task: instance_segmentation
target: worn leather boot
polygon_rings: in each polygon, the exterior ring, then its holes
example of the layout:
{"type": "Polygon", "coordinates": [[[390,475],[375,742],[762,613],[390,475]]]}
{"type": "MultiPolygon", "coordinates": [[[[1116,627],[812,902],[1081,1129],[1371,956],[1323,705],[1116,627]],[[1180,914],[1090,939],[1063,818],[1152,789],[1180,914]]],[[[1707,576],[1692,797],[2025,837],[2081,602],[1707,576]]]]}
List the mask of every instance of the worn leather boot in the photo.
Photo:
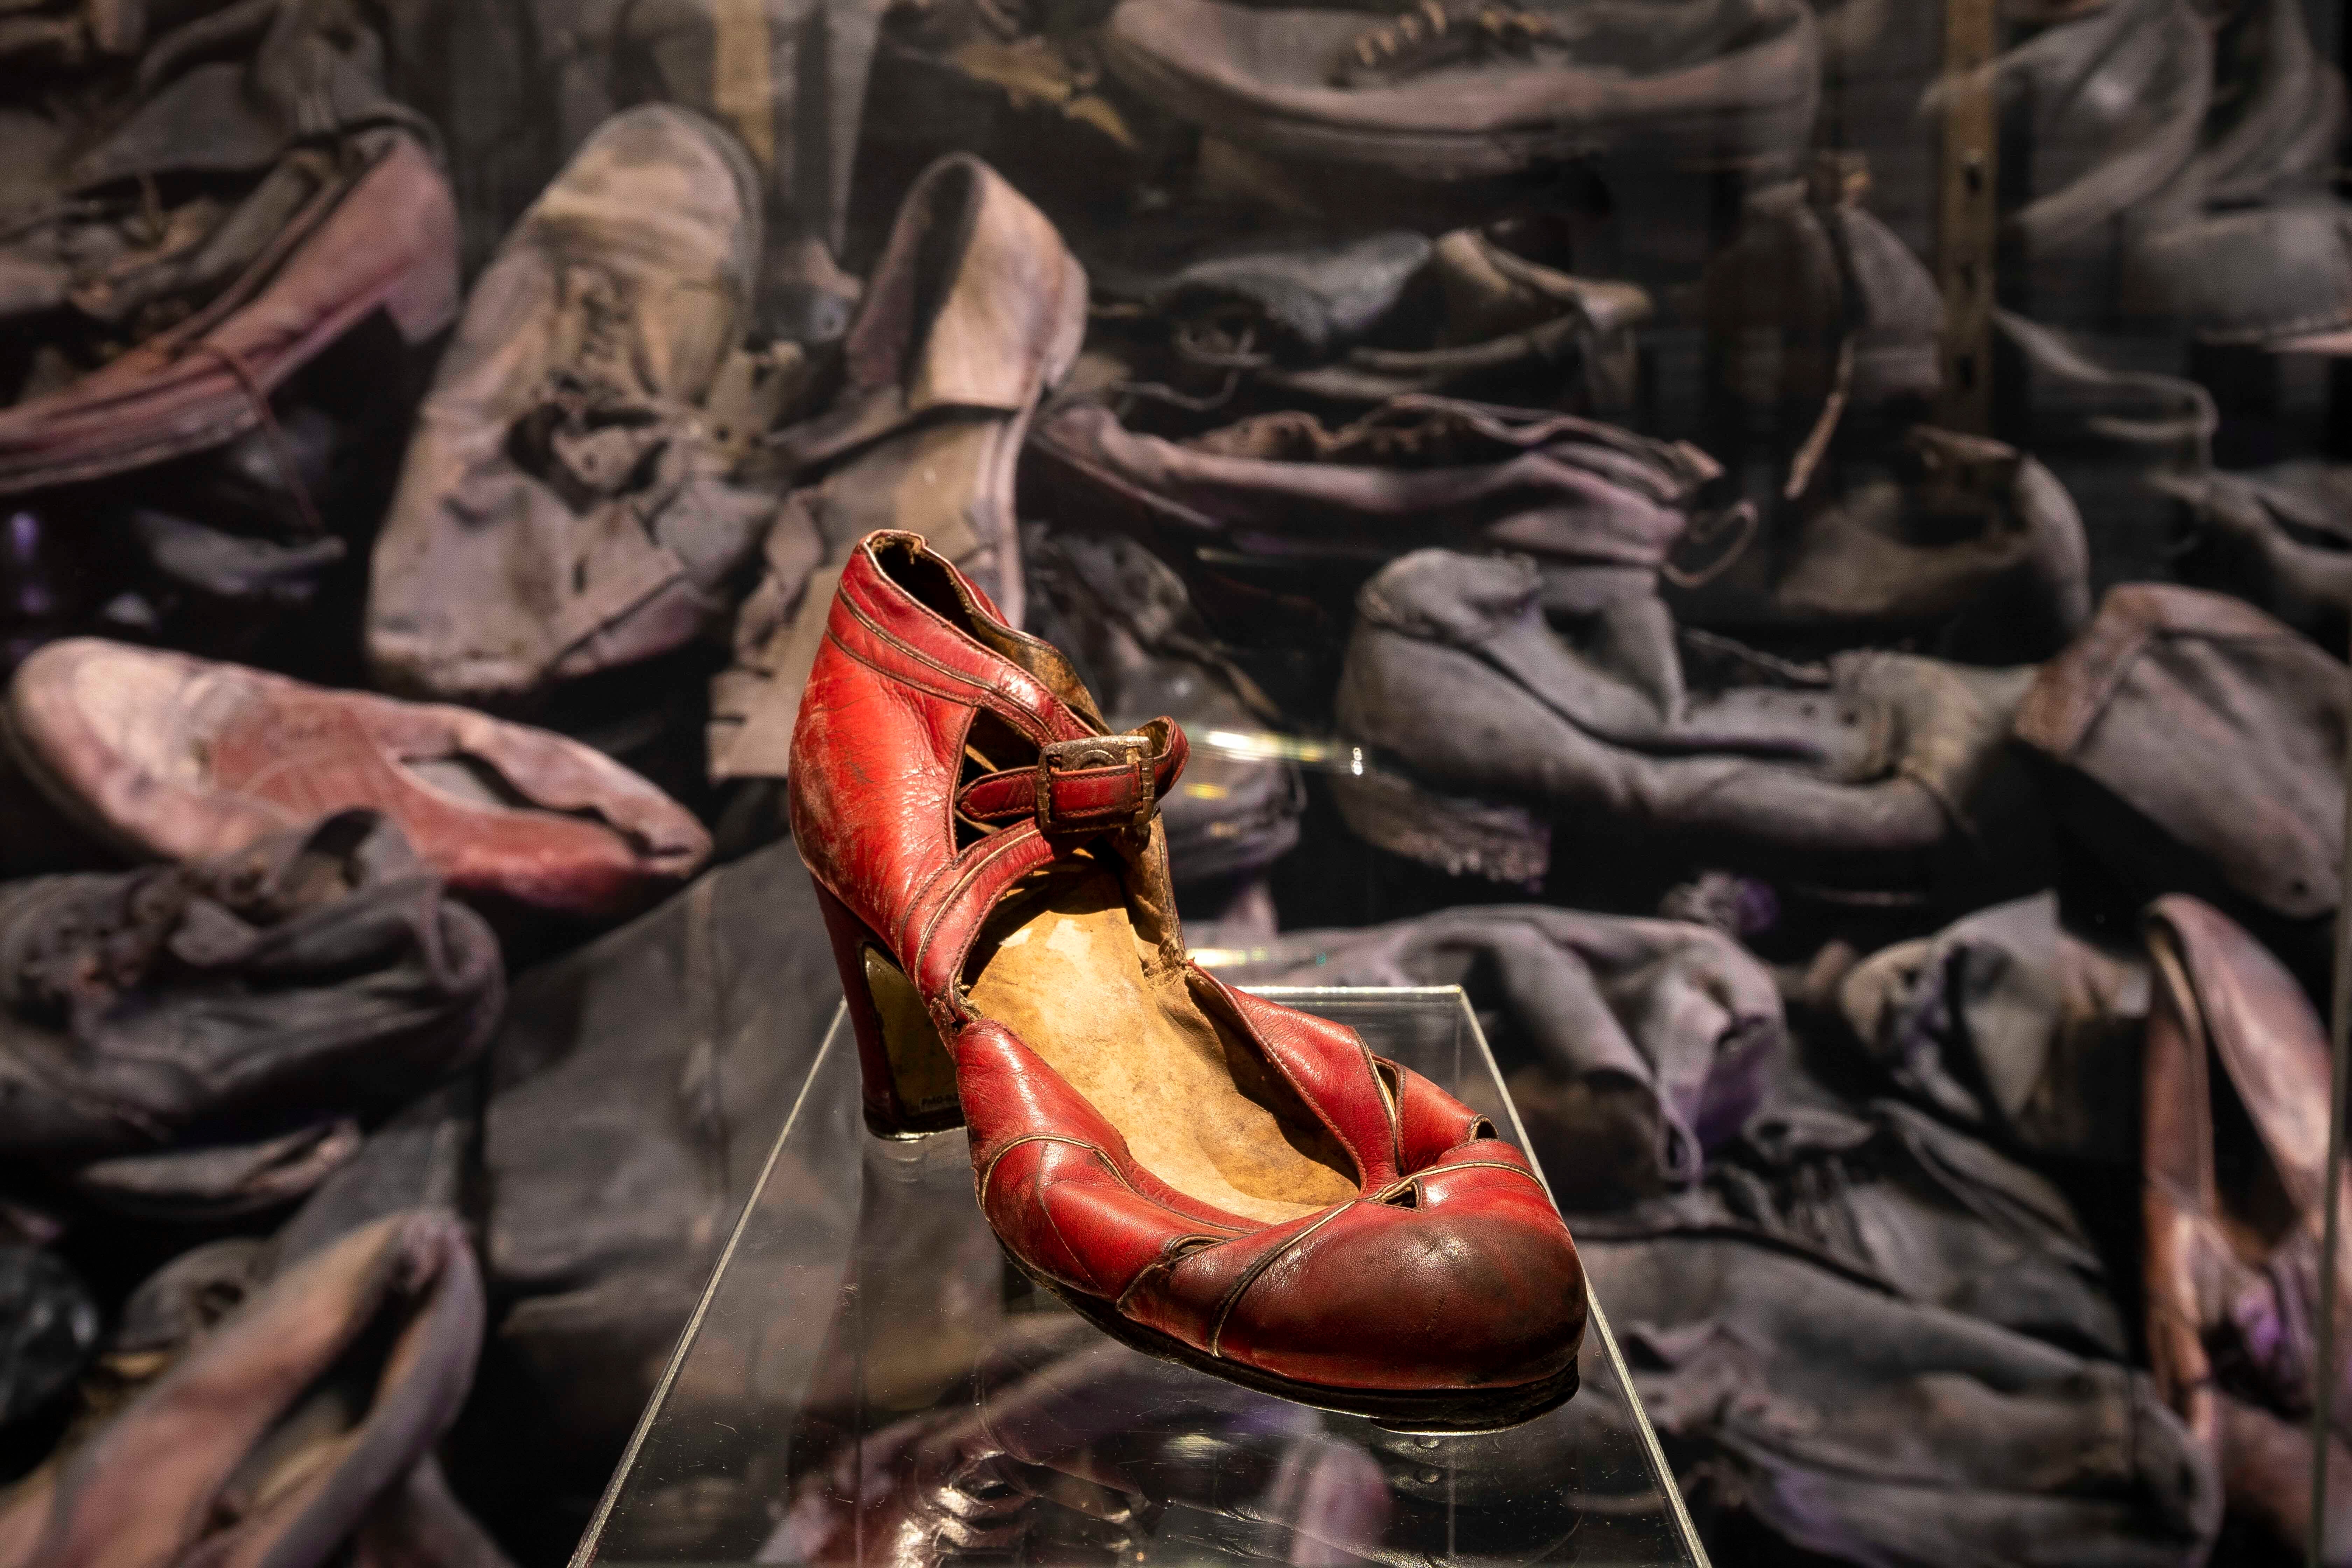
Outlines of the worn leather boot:
{"type": "Polygon", "coordinates": [[[421,694],[469,699],[516,698],[564,679],[662,653],[718,625],[731,605],[737,577],[775,513],[773,496],[732,483],[740,449],[762,433],[729,423],[757,420],[751,398],[715,407],[724,371],[751,375],[739,362],[761,236],[757,178],[743,151],[720,129],[682,110],[650,105],[614,118],[588,141],[509,237],[475,288],[463,321],[425,398],[395,498],[375,546],[367,617],[368,655],[384,683],[421,694]]]}
{"type": "Polygon", "coordinates": [[[734,666],[713,681],[710,755],[714,779],[786,776],[794,714],[821,640],[834,587],[858,541],[879,527],[915,532],[1003,602],[1013,625],[1022,623],[1024,591],[1013,492],[1015,461],[1040,400],[1068,374],[1086,325],[1087,277],[1044,215],[983,163],[961,153],[934,163],[909,189],[844,345],[845,379],[827,412],[782,434],[775,444],[797,484],[763,549],[761,575],[736,620],[734,666]]]}

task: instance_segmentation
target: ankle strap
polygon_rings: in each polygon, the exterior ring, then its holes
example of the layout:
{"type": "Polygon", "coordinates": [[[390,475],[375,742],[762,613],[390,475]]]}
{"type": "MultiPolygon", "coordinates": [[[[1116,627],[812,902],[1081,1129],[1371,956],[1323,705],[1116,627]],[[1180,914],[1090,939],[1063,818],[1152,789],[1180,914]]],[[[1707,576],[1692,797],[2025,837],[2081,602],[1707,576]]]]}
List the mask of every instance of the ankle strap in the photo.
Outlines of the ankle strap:
{"type": "Polygon", "coordinates": [[[1044,835],[1064,838],[1146,826],[1157,813],[1159,799],[1177,781],[1190,752],[1186,737],[1174,721],[1163,716],[1125,734],[1084,737],[1046,744],[1033,767],[991,773],[969,784],[958,795],[957,810],[975,821],[996,824],[1033,816],[1044,835]]]}

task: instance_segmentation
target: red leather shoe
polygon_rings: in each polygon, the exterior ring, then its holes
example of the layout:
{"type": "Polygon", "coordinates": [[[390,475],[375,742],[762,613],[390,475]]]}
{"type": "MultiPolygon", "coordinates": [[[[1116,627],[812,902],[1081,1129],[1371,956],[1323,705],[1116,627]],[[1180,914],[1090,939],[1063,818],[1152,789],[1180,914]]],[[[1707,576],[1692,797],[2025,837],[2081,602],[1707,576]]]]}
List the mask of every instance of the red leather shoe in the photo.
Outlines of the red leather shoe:
{"type": "Polygon", "coordinates": [[[1433,1429],[1492,1429],[1542,1413],[1571,1394],[1587,1309],[1574,1243],[1528,1163],[1480,1117],[1415,1074],[1371,1056],[1354,1032],[1230,989],[1189,962],[1174,911],[1157,804],[1184,764],[1185,738],[1168,718],[1114,735],[1058,651],[1007,626],[987,597],[912,533],[876,532],[857,545],[843,575],[792,742],[794,840],[818,882],[860,1046],[868,1124],[885,1135],[968,1125],[980,1205],[1016,1264],[1116,1338],[1245,1385],[1389,1423],[1433,1429]]]}

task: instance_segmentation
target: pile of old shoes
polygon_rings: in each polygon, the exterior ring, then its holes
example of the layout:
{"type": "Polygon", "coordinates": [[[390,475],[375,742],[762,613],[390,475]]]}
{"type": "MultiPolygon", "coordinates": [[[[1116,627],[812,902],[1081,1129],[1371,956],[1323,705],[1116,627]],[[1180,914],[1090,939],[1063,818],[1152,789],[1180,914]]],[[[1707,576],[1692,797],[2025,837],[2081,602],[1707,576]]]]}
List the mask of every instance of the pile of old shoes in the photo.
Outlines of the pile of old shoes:
{"type": "Polygon", "coordinates": [[[336,567],[361,550],[399,449],[423,353],[454,315],[457,299],[456,212],[425,121],[385,91],[382,40],[370,26],[305,5],[275,3],[228,9],[100,5],[10,9],[0,53],[7,107],[0,111],[0,481],[16,552],[41,551],[68,592],[12,609],[59,630],[112,628],[238,654],[352,572],[336,567]]]}
{"type": "MultiPolygon", "coordinates": [[[[1943,70],[1928,104],[2035,140],[1990,169],[2011,237],[1975,236],[1919,184],[1927,145],[1847,146],[1864,100],[1917,102],[1885,0],[649,0],[551,16],[525,0],[0,0],[0,1566],[142,1560],[497,1568],[571,1550],[823,1053],[841,997],[820,897],[786,831],[802,688],[857,612],[835,589],[870,532],[916,534],[1098,698],[1105,727],[1181,726],[1190,761],[1160,801],[1172,899],[1203,966],[1233,984],[1463,987],[1689,1500],[1724,1560],[2237,1565],[2302,1536],[2314,1387],[2338,1389],[2326,1465],[2352,1499],[2352,1354],[2319,1365],[2326,933],[2342,903],[2352,485],[2179,371],[2352,336],[2352,223],[2330,188],[2343,93],[2295,0],[2017,0],[1981,71],[1943,70]]],[[[928,1289],[827,1325],[772,1310],[763,1347],[845,1356],[803,1404],[827,1457],[766,1497],[696,1479],[666,1490],[644,1556],[858,1560],[1086,1559],[1185,1547],[1299,1563],[1456,1555],[1453,1521],[1543,1496],[1629,1435],[1588,1397],[1543,1441],[1496,1440],[1474,1504],[1435,1494],[1413,1433],[1336,1434],[1303,1405],[1238,1438],[1227,1404],[1028,1309],[1027,1363],[976,1369],[965,1321],[1014,1310],[976,1213],[946,1228],[890,1183],[937,1146],[864,1140],[866,1207],[814,1216],[928,1289]],[[936,1407],[852,1432],[839,1405],[851,1362],[936,1407]],[[1160,1537],[1123,1493],[1143,1467],[1180,1522],[1160,1537]]],[[[1538,1521],[1610,1554],[1603,1507],[1538,1521]]]]}
{"type": "MultiPolygon", "coordinates": [[[[2329,190],[2345,110],[2342,76],[2315,49],[2303,8],[2288,0],[2232,0],[2205,6],[2180,0],[2112,0],[2052,10],[2044,27],[1987,68],[2026,104],[2035,146],[2032,196],[2011,217],[2053,300],[2095,299],[2089,320],[2114,309],[2184,326],[2204,342],[2292,351],[2342,353],[2352,327],[2352,213],[2329,190]],[[2069,270],[2089,286],[2063,287],[2069,270]]],[[[1937,91],[1968,90],[1966,83],[1946,83],[1937,91]]]]}

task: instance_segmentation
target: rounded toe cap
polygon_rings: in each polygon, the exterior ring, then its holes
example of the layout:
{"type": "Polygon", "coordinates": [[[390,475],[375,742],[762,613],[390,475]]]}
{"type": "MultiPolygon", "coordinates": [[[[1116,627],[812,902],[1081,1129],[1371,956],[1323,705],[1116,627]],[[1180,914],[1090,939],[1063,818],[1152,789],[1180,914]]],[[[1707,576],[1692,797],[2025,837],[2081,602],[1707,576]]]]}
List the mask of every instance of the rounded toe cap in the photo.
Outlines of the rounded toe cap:
{"type": "Polygon", "coordinates": [[[1587,1315],[1583,1270],[1567,1229],[1538,1187],[1526,1192],[1412,1207],[1366,1200],[1334,1211],[1328,1223],[1301,1231],[1240,1287],[1211,1326],[1213,1352],[1282,1377],[1332,1387],[1432,1392],[1535,1385],[1567,1374],[1580,1345],[1587,1315]]]}

